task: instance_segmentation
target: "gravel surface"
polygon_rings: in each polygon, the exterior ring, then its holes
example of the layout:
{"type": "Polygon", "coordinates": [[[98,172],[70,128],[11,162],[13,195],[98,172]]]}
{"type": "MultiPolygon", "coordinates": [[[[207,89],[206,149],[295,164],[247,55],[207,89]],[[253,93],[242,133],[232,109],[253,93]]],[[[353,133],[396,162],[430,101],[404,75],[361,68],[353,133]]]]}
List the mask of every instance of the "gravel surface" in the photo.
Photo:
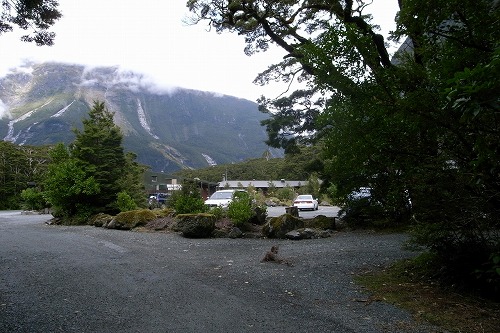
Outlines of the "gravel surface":
{"type": "Polygon", "coordinates": [[[370,295],[352,281],[356,274],[381,267],[413,254],[400,248],[406,237],[400,234],[383,235],[370,233],[354,233],[340,232],[327,239],[294,241],[262,239],[186,239],[174,233],[145,233],[111,230],[86,226],[72,227],[50,226],[44,223],[50,217],[24,215],[14,212],[0,213],[0,332],[340,332],[441,332],[436,329],[414,321],[409,313],[383,302],[370,300],[370,295]],[[273,245],[279,245],[279,256],[286,262],[260,262],[273,245]]]}

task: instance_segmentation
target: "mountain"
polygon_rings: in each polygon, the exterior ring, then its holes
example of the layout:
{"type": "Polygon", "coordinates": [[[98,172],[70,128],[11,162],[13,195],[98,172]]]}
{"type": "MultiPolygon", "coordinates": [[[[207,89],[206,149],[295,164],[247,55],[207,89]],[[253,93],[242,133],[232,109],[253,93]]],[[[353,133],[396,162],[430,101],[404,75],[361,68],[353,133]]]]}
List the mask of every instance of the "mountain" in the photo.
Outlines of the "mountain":
{"type": "Polygon", "coordinates": [[[250,101],[230,96],[179,88],[161,89],[139,74],[121,71],[115,67],[88,68],[84,66],[55,63],[29,64],[31,65],[16,70],[0,79],[0,139],[26,145],[41,145],[61,142],[68,143],[74,139],[72,128],[81,128],[81,121],[87,114],[94,101],[104,101],[108,109],[115,113],[115,123],[123,130],[125,150],[137,153],[139,162],[150,166],[153,171],[171,172],[186,168],[199,168],[211,165],[231,163],[262,156],[269,148],[264,142],[267,136],[259,122],[267,116],[258,111],[257,105],[250,101]]]}

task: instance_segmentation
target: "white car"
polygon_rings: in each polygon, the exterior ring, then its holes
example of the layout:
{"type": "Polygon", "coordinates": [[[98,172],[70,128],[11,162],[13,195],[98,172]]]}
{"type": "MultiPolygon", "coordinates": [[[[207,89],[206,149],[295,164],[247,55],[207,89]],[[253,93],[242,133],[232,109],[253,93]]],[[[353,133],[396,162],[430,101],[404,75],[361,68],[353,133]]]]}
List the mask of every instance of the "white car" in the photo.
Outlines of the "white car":
{"type": "Polygon", "coordinates": [[[204,202],[206,206],[213,207],[218,207],[227,208],[233,199],[233,195],[238,190],[220,190],[215,192],[204,202]]]}
{"type": "Polygon", "coordinates": [[[300,195],[294,200],[293,205],[294,206],[298,208],[300,210],[318,210],[318,202],[317,200],[313,198],[313,196],[309,194],[304,194],[306,195],[300,195]]]}

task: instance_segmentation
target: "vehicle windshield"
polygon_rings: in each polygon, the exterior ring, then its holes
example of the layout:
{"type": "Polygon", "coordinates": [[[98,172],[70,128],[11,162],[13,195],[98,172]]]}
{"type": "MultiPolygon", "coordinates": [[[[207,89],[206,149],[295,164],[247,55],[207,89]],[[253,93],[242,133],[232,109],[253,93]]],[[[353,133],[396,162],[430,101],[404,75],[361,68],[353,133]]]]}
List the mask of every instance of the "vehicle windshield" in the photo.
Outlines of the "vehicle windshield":
{"type": "Polygon", "coordinates": [[[300,195],[295,199],[298,200],[311,200],[313,199],[312,196],[313,195],[300,195]]]}
{"type": "Polygon", "coordinates": [[[216,192],[210,196],[210,199],[220,200],[221,199],[232,199],[233,193],[234,192],[216,192]]]}

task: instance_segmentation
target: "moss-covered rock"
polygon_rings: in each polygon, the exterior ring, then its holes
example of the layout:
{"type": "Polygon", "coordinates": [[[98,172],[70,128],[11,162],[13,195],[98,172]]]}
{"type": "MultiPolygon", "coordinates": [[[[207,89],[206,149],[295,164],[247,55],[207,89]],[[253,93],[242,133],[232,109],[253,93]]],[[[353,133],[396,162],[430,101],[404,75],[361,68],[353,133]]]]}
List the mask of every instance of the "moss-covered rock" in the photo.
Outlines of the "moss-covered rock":
{"type": "Polygon", "coordinates": [[[112,228],[121,229],[127,230],[132,229],[138,226],[146,225],[148,222],[153,220],[157,218],[156,214],[150,210],[146,209],[136,210],[124,212],[119,213],[108,225],[108,228],[112,228]]]}
{"type": "Polygon", "coordinates": [[[322,215],[318,215],[312,219],[308,220],[305,221],[305,227],[308,228],[318,229],[329,230],[333,230],[336,228],[335,223],[336,222],[334,217],[329,217],[322,215]]]}
{"type": "Polygon", "coordinates": [[[100,213],[95,215],[89,220],[88,224],[91,225],[98,227],[100,227],[107,226],[109,223],[113,218],[113,216],[108,214],[100,213]]]}
{"type": "Polygon", "coordinates": [[[204,238],[211,237],[213,232],[215,229],[216,217],[212,214],[206,214],[202,213],[200,214],[181,214],[177,215],[177,220],[176,229],[180,231],[184,237],[193,238],[204,238]]]}
{"type": "Polygon", "coordinates": [[[280,216],[271,218],[262,228],[262,232],[265,237],[272,238],[285,238],[285,235],[289,232],[296,229],[304,228],[304,221],[289,214],[285,214],[280,216]]]}

